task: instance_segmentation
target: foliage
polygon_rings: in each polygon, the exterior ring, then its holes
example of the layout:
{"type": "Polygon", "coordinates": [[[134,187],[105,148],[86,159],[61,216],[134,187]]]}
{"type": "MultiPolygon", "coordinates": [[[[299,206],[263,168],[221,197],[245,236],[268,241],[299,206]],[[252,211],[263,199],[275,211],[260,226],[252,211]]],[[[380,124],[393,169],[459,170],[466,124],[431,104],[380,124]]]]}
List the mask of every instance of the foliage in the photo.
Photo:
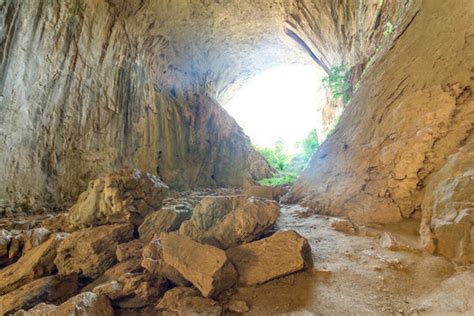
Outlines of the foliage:
{"type": "Polygon", "coordinates": [[[386,25],[385,30],[383,34],[385,37],[389,37],[392,33],[393,34],[395,28],[391,21],[388,21],[386,25]]]}
{"type": "Polygon", "coordinates": [[[332,96],[336,99],[342,99],[345,104],[350,103],[350,85],[348,81],[349,73],[347,66],[342,64],[342,65],[332,67],[328,76],[324,77],[322,80],[323,85],[330,90],[332,96]]]}
{"type": "Polygon", "coordinates": [[[260,184],[265,185],[280,185],[293,184],[296,180],[299,174],[303,171],[312,155],[314,151],[316,151],[319,145],[317,132],[314,128],[301,142],[297,143],[296,154],[291,154],[287,153],[284,148],[284,143],[281,139],[276,142],[273,148],[266,148],[256,147],[256,149],[269,163],[277,172],[273,177],[265,179],[259,181],[260,184]]]}

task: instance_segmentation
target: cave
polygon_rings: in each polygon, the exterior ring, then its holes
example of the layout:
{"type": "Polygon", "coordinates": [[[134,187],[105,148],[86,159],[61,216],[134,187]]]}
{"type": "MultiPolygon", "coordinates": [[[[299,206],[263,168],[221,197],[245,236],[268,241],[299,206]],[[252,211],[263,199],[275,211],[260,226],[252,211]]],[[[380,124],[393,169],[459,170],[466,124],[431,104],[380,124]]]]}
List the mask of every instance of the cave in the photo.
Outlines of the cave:
{"type": "Polygon", "coordinates": [[[0,0],[0,315],[467,315],[474,314],[474,3],[470,0],[252,0],[0,0]],[[283,67],[309,67],[320,85],[303,89],[316,94],[314,122],[309,114],[290,125],[301,102],[298,91],[274,86],[279,91],[288,89],[287,120],[280,129],[258,128],[259,123],[271,119],[271,108],[255,102],[246,111],[257,118],[253,132],[240,121],[239,112],[247,105],[235,101],[256,79],[283,67]],[[279,172],[252,144],[254,134],[270,138],[302,131],[308,122],[317,129],[319,144],[292,185],[270,185],[262,183],[279,172]]]}

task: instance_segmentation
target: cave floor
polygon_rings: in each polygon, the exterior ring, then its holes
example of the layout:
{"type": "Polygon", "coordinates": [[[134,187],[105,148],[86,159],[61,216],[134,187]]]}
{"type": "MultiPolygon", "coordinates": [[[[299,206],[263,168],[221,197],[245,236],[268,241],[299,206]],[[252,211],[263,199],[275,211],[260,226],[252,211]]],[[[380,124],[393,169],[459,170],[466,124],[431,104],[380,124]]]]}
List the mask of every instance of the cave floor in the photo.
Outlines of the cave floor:
{"type": "Polygon", "coordinates": [[[331,226],[331,217],[316,215],[298,205],[283,206],[278,225],[280,229],[294,229],[309,240],[312,248],[314,267],[308,271],[278,279],[259,286],[237,288],[233,297],[247,302],[251,308],[249,315],[350,315],[446,315],[451,314],[474,315],[474,268],[457,267],[441,257],[424,255],[414,247],[407,251],[391,251],[382,247],[379,240],[379,232],[387,231],[407,245],[416,241],[416,223],[411,222],[403,225],[365,229],[365,233],[354,235],[335,231],[331,226]]]}

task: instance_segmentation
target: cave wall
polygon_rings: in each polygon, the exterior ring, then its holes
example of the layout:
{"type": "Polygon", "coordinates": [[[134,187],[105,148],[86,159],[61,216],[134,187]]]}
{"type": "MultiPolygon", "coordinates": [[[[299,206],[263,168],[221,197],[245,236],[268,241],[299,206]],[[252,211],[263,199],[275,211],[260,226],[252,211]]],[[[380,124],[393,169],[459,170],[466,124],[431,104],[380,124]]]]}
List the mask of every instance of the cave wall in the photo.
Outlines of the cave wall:
{"type": "MultiPolygon", "coordinates": [[[[455,216],[446,220],[436,201],[452,198],[453,212],[457,214],[472,208],[472,194],[461,194],[450,197],[448,190],[445,197],[428,198],[440,181],[439,174],[451,175],[451,180],[455,182],[472,176],[473,164],[449,172],[443,169],[452,156],[472,149],[474,126],[474,101],[472,92],[474,88],[474,7],[471,1],[448,1],[435,0],[422,2],[414,18],[409,25],[374,63],[363,78],[350,103],[346,108],[335,131],[312,157],[310,164],[293,189],[292,198],[314,208],[324,214],[347,216],[360,223],[382,223],[397,222],[410,217],[420,218],[422,212],[425,224],[420,233],[425,237],[427,250],[435,251],[436,244],[441,245],[446,236],[442,237],[436,231],[441,222],[455,224],[455,216]]],[[[463,218],[463,223],[471,221],[456,240],[465,244],[462,249],[470,249],[469,240],[472,236],[472,216],[463,218]]]]}
{"type": "Polygon", "coordinates": [[[0,2],[1,31],[0,56],[2,60],[0,71],[0,196],[1,206],[14,205],[26,208],[46,202],[51,205],[69,201],[77,196],[89,180],[101,173],[129,166],[159,175],[174,188],[186,188],[198,186],[239,186],[247,176],[262,177],[269,174],[269,166],[252,148],[248,138],[236,123],[205,90],[205,82],[197,78],[192,82],[187,75],[188,85],[182,85],[170,60],[177,59],[174,49],[167,38],[160,33],[162,27],[153,14],[154,10],[134,1],[16,1],[0,2]]]}

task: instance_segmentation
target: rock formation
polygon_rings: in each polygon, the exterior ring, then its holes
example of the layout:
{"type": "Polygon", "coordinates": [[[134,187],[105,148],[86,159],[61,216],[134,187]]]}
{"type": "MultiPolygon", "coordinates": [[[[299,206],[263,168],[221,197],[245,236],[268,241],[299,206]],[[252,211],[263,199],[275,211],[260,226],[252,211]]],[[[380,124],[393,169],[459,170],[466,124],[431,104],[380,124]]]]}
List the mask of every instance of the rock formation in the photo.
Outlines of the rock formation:
{"type": "Polygon", "coordinates": [[[305,312],[306,305],[335,313],[407,314],[428,312],[473,314],[474,294],[467,281],[472,280],[474,257],[474,6],[471,0],[282,0],[266,1],[244,0],[215,1],[93,0],[34,1],[0,0],[0,312],[21,315],[205,314],[220,315],[226,312],[265,314],[305,312]],[[329,134],[289,193],[283,188],[263,188],[254,182],[275,172],[253,147],[241,128],[221,106],[251,77],[272,66],[294,63],[316,66],[321,75],[331,74],[333,67],[344,65],[349,71],[343,75],[348,87],[346,104],[329,94],[323,109],[321,132],[329,134]],[[247,299],[273,306],[264,308],[247,303],[247,299]],[[453,263],[467,266],[454,270],[453,263]]]}

